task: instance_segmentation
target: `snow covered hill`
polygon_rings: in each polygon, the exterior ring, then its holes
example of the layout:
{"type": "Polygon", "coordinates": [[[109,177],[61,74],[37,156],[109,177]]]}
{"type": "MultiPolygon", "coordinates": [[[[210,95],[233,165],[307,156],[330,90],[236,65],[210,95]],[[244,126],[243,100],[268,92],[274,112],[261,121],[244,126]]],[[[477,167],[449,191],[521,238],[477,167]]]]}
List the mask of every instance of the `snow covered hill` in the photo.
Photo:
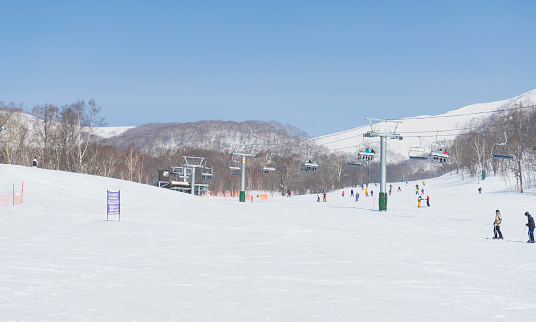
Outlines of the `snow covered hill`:
{"type": "MultiPolygon", "coordinates": [[[[474,118],[484,118],[489,117],[492,113],[486,113],[506,109],[522,102],[525,106],[536,105],[536,89],[510,99],[496,102],[475,104],[460,108],[431,118],[427,115],[423,115],[401,119],[397,131],[403,137],[403,141],[388,141],[388,161],[395,162],[407,158],[410,147],[421,146],[419,136],[421,136],[422,146],[430,148],[431,144],[436,141],[436,137],[437,131],[443,131],[462,128],[467,122],[474,118]]],[[[352,129],[310,139],[317,144],[326,146],[333,151],[339,151],[345,153],[351,153],[356,151],[356,146],[364,144],[370,144],[375,148],[379,150],[379,138],[363,139],[363,134],[370,130],[370,126],[366,125],[352,129]]],[[[460,131],[441,132],[437,139],[440,142],[453,139],[460,131]]]]}
{"type": "MultiPolygon", "coordinates": [[[[533,295],[536,276],[535,245],[517,242],[527,240],[524,211],[536,212],[536,192],[513,193],[509,181],[489,176],[481,185],[460,175],[449,175],[425,181],[425,194],[431,197],[431,208],[416,208],[415,184],[422,182],[396,183],[386,212],[378,212],[375,197],[366,197],[360,188],[355,190],[362,195],[358,202],[339,191],[328,194],[328,203],[316,202],[316,195],[290,197],[268,196],[268,202],[238,203],[236,199],[208,199],[111,178],[1,164],[0,169],[0,195],[10,193],[14,182],[18,188],[24,180],[24,202],[19,206],[0,207],[0,239],[1,317],[7,321],[125,321],[130,320],[153,321],[453,321],[527,320],[536,317],[536,299],[533,295]],[[121,191],[121,221],[106,221],[106,189],[121,191]],[[495,208],[502,210],[504,240],[490,240],[495,208]],[[484,189],[482,195],[477,192],[479,185],[484,189]]],[[[376,194],[380,188],[369,186],[376,194]]]]}

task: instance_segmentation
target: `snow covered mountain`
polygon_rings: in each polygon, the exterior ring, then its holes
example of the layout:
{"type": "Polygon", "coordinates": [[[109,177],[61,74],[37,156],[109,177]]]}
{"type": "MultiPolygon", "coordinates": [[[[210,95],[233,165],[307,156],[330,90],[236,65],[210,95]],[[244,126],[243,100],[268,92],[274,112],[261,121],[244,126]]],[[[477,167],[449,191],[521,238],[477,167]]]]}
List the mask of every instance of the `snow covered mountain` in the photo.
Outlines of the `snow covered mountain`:
{"type": "MultiPolygon", "coordinates": [[[[408,158],[409,148],[421,145],[430,149],[431,144],[436,141],[436,134],[439,142],[451,140],[460,133],[460,129],[473,118],[485,118],[490,116],[494,111],[506,109],[515,105],[521,103],[525,106],[536,105],[536,89],[513,98],[495,102],[474,104],[454,110],[444,114],[434,116],[424,115],[399,119],[400,123],[396,132],[401,134],[404,140],[388,140],[388,161],[394,162],[408,158]],[[436,131],[440,131],[439,135],[436,131]]],[[[379,138],[372,138],[364,139],[362,135],[371,129],[369,125],[363,126],[310,139],[310,141],[326,147],[331,151],[338,151],[344,153],[352,153],[356,151],[356,147],[365,144],[371,144],[374,148],[379,150],[379,138]]]]}
{"type": "Polygon", "coordinates": [[[480,185],[466,177],[463,182],[460,174],[426,180],[425,191],[431,198],[431,207],[417,208],[414,185],[421,182],[411,182],[389,197],[388,212],[377,212],[377,200],[362,194],[358,202],[339,191],[327,194],[327,202],[316,202],[316,195],[285,197],[269,195],[265,202],[240,203],[234,198],[204,198],[116,179],[13,165],[0,164],[0,196],[10,194],[13,182],[18,192],[24,180],[24,201],[21,205],[0,207],[0,279],[0,311],[4,321],[326,321],[488,321],[498,319],[509,321],[531,320],[536,314],[536,300],[533,295],[536,266],[531,256],[536,246],[524,243],[527,239],[524,211],[535,212],[528,206],[536,204],[536,192],[510,193],[514,183],[490,176],[480,185]],[[114,217],[106,221],[106,190],[121,191],[121,222],[114,217]],[[503,213],[502,231],[506,240],[491,240],[495,208],[503,213]]]}

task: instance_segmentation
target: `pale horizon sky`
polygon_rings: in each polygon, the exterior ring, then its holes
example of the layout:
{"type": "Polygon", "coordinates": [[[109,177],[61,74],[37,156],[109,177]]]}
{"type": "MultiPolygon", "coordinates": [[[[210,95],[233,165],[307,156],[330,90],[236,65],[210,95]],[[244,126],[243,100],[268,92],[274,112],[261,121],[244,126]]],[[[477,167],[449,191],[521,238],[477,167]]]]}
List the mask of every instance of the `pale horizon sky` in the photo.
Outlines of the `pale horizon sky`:
{"type": "Polygon", "coordinates": [[[129,126],[149,123],[188,122],[210,119],[276,121],[298,127],[314,137],[364,125],[366,117],[392,119],[425,114],[436,115],[468,105],[511,98],[536,88],[535,1],[489,1],[283,1],[258,2],[250,1],[93,1],[89,2],[47,1],[0,2],[0,37],[3,47],[0,51],[0,101],[20,105],[27,109],[44,104],[65,105],[81,99],[96,99],[109,126],[129,126]]]}

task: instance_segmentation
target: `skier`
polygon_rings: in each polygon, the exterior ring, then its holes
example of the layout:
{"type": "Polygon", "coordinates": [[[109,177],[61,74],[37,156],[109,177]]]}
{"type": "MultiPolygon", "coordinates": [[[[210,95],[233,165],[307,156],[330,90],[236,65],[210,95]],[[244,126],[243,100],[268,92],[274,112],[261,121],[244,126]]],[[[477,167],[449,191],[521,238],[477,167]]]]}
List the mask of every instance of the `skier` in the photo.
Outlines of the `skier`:
{"type": "Polygon", "coordinates": [[[354,192],[352,188],[351,190],[351,197],[355,196],[354,195],[354,192]]]}
{"type": "Polygon", "coordinates": [[[365,194],[367,198],[368,196],[368,191],[369,190],[365,189],[365,194]]]}
{"type": "Polygon", "coordinates": [[[526,218],[527,216],[528,222],[526,225],[529,229],[528,231],[529,239],[527,242],[528,243],[535,243],[534,236],[535,223],[533,218],[529,213],[528,211],[526,212],[525,213],[526,218]]]}
{"type": "Polygon", "coordinates": [[[419,190],[420,189],[416,188],[416,195],[419,195],[419,190]]]}
{"type": "Polygon", "coordinates": [[[326,202],[327,200],[327,196],[325,192],[323,195],[323,202],[326,202]]]}
{"type": "Polygon", "coordinates": [[[482,189],[480,186],[478,189],[479,194],[481,194],[482,190],[482,189]]]}
{"type": "Polygon", "coordinates": [[[427,194],[426,202],[427,200],[427,206],[430,207],[430,198],[427,194]]]}
{"type": "Polygon", "coordinates": [[[494,228],[494,238],[492,239],[503,239],[503,236],[500,230],[500,226],[502,222],[502,217],[499,210],[496,210],[496,214],[494,224],[493,222],[494,228]]]}
{"type": "Polygon", "coordinates": [[[422,195],[424,195],[424,189],[422,189],[421,192],[422,195]]]}
{"type": "Polygon", "coordinates": [[[356,192],[355,199],[356,197],[356,203],[358,201],[359,197],[359,193],[356,192]]]}
{"type": "Polygon", "coordinates": [[[342,191],[342,197],[344,197],[345,193],[346,192],[342,191]]]}
{"type": "Polygon", "coordinates": [[[392,191],[393,190],[389,189],[389,196],[391,196],[392,191]]]}
{"type": "Polygon", "coordinates": [[[370,194],[372,198],[373,195],[373,191],[371,189],[370,194]]]}
{"type": "Polygon", "coordinates": [[[38,167],[38,162],[36,157],[35,156],[32,163],[32,167],[38,167]]]}
{"type": "Polygon", "coordinates": [[[401,188],[402,187],[398,186],[398,192],[401,192],[401,188]]]}
{"type": "Polygon", "coordinates": [[[320,198],[318,194],[317,195],[317,202],[320,202],[320,198]]]}
{"type": "Polygon", "coordinates": [[[420,195],[418,198],[418,207],[421,207],[421,203],[422,199],[420,195]]]}

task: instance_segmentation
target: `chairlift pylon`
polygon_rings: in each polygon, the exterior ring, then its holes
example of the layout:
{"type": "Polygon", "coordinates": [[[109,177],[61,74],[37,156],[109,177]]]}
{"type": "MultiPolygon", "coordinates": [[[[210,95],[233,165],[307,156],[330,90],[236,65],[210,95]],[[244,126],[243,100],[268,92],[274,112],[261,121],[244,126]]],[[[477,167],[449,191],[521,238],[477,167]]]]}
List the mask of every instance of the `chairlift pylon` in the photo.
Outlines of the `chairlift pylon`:
{"type": "Polygon", "coordinates": [[[508,144],[507,143],[507,139],[506,132],[504,132],[505,139],[505,143],[494,143],[491,150],[491,154],[493,158],[500,159],[512,159],[513,157],[510,150],[511,150],[508,144]]]}

